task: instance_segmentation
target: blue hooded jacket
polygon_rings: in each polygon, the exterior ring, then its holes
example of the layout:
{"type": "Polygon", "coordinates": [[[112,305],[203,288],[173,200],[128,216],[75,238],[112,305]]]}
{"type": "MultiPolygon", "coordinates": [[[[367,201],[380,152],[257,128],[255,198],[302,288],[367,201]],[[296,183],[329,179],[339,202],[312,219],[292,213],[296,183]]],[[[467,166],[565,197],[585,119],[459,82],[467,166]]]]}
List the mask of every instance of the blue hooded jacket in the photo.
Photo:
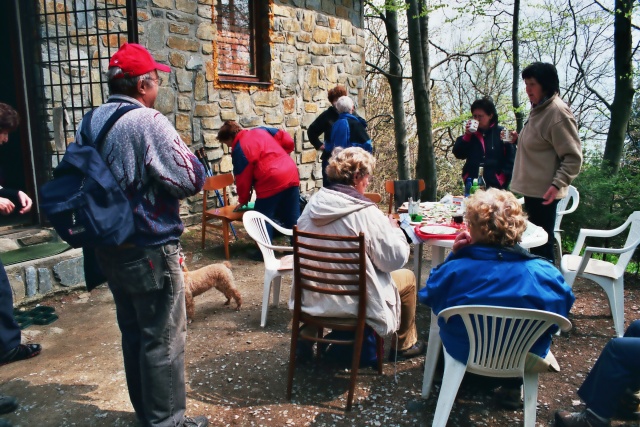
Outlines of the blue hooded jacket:
{"type": "MultiPolygon", "coordinates": [[[[474,244],[463,248],[452,254],[440,265],[432,270],[425,287],[419,291],[418,298],[420,302],[429,306],[436,315],[446,308],[462,305],[489,305],[543,310],[567,316],[575,299],[571,289],[557,268],[546,260],[532,255],[517,245],[512,248],[474,244]]],[[[457,360],[463,363],[467,362],[469,351],[469,343],[465,327],[460,316],[453,316],[447,323],[443,318],[438,319],[441,339],[448,353],[457,360]]],[[[532,346],[531,352],[543,358],[547,355],[551,342],[552,334],[556,331],[551,329],[532,346]]]]}
{"type": "Polygon", "coordinates": [[[338,120],[334,124],[332,128],[329,144],[325,144],[325,151],[331,152],[334,148],[339,147],[347,148],[355,146],[362,148],[371,153],[373,149],[370,137],[366,131],[367,123],[362,117],[347,113],[341,113],[338,120]]]}

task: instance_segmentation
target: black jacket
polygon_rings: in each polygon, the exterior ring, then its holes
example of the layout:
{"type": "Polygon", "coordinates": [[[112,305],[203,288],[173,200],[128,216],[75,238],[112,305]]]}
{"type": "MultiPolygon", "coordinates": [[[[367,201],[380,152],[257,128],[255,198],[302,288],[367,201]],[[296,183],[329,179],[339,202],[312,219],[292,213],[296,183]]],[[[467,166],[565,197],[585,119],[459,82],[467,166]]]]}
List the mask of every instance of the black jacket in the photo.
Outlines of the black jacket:
{"type": "MultiPolygon", "coordinates": [[[[307,130],[307,134],[310,141],[317,151],[322,146],[323,142],[319,140],[320,135],[324,135],[324,141],[329,142],[333,125],[339,119],[339,114],[335,107],[331,106],[318,116],[309,126],[307,130]]],[[[324,161],[330,157],[331,153],[325,150],[321,157],[324,161]]]]}
{"type": "Polygon", "coordinates": [[[456,139],[452,152],[456,158],[466,160],[462,172],[462,177],[464,182],[467,178],[477,178],[480,164],[484,164],[484,172],[483,176],[488,187],[503,189],[507,189],[511,181],[512,174],[516,151],[516,144],[506,143],[500,139],[500,133],[503,127],[494,125],[483,133],[480,129],[472,135],[470,141],[465,141],[462,136],[456,139]],[[499,176],[502,176],[503,184],[500,183],[499,176]]]}

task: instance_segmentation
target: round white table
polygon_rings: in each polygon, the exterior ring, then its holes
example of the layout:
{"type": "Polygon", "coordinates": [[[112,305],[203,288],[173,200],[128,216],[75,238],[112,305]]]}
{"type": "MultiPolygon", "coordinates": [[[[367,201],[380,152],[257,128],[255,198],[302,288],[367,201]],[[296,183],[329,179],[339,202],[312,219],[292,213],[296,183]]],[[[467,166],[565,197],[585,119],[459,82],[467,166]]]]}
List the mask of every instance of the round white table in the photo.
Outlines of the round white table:
{"type": "MultiPolygon", "coordinates": [[[[421,281],[421,274],[423,247],[424,244],[430,245],[432,249],[432,260],[431,265],[433,269],[444,261],[445,249],[451,249],[455,240],[443,239],[427,239],[418,244],[415,244],[413,249],[414,261],[414,273],[416,277],[418,290],[423,285],[421,281]]],[[[540,246],[547,242],[548,238],[547,234],[542,228],[527,221],[527,227],[522,237],[521,247],[528,249],[540,246]]]]}

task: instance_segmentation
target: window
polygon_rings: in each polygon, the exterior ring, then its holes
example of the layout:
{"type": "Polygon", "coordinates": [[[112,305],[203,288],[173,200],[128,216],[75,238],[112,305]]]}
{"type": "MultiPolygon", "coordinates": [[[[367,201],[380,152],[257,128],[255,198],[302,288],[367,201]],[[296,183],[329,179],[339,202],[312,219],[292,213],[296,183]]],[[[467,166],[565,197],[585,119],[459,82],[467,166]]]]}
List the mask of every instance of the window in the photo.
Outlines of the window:
{"type": "Polygon", "coordinates": [[[215,49],[217,65],[217,79],[219,83],[233,83],[270,84],[269,16],[269,1],[261,0],[218,0],[216,6],[216,17],[217,37],[215,49]]]}

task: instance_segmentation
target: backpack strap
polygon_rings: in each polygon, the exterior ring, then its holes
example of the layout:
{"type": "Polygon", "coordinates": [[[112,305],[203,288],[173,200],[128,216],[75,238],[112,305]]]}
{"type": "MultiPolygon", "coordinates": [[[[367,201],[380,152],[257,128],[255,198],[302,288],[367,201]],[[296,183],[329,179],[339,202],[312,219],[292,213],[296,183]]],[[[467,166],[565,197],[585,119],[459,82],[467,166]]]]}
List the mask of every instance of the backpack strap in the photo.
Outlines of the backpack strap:
{"type": "Polygon", "coordinates": [[[134,104],[130,104],[119,108],[111,115],[99,132],[95,140],[92,140],[91,135],[91,120],[94,109],[83,117],[83,122],[81,128],[82,141],[84,145],[88,145],[93,147],[97,150],[100,151],[101,146],[107,134],[111,128],[122,116],[130,111],[141,107],[134,104]]]}

